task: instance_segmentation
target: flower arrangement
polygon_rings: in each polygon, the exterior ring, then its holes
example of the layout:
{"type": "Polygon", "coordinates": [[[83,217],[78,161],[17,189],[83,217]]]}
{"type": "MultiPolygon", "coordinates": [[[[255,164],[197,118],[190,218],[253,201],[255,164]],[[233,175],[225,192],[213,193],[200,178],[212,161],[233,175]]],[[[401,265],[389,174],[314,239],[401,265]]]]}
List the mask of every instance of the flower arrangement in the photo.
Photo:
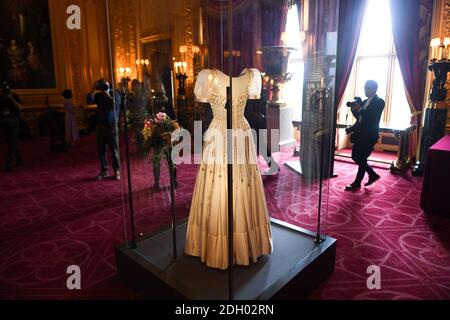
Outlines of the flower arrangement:
{"type": "Polygon", "coordinates": [[[177,121],[173,120],[163,112],[159,112],[144,121],[144,127],[142,131],[142,134],[144,138],[144,149],[147,154],[151,151],[153,151],[152,159],[155,182],[155,187],[159,189],[160,163],[161,159],[164,155],[170,166],[171,166],[175,169],[171,159],[170,151],[174,142],[178,139],[173,139],[173,134],[175,131],[181,129],[177,121]]]}
{"type": "Polygon", "coordinates": [[[142,132],[144,139],[145,150],[149,152],[152,148],[155,152],[158,151],[163,151],[163,149],[172,146],[172,133],[176,130],[180,128],[176,120],[171,120],[169,116],[168,117],[166,113],[160,112],[157,114],[152,116],[144,121],[144,127],[142,132]]]}

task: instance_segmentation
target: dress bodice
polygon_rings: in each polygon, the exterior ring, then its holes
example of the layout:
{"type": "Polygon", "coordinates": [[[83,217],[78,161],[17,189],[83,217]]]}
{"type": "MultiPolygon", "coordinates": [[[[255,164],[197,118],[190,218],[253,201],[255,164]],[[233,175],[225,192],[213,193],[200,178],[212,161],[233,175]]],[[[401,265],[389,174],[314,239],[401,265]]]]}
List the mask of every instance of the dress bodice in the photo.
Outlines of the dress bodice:
{"type": "MultiPolygon", "coordinates": [[[[226,121],[226,112],[225,105],[227,100],[226,93],[226,88],[229,84],[230,78],[222,72],[216,69],[204,69],[199,74],[194,90],[196,97],[199,102],[206,102],[210,103],[213,114],[213,120],[218,121],[226,121]]],[[[233,120],[243,120],[245,106],[248,99],[259,99],[261,87],[261,77],[258,69],[244,69],[239,77],[233,77],[233,98],[232,102],[233,110],[233,120]]]]}

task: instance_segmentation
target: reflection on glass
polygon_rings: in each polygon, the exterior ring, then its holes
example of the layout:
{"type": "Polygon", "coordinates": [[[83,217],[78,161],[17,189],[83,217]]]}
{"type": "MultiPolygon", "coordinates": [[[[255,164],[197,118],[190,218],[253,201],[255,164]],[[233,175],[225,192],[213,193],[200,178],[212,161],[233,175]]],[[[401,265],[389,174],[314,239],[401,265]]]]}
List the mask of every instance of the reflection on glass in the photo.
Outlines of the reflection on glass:
{"type": "MultiPolygon", "coordinates": [[[[131,180],[136,234],[144,236],[159,226],[166,226],[170,224],[171,200],[169,165],[154,146],[142,151],[142,126],[152,119],[152,115],[161,112],[174,119],[192,135],[196,135],[194,120],[201,118],[200,114],[209,108],[210,115],[202,129],[212,128],[225,119],[222,108],[226,98],[227,74],[239,79],[241,71],[259,69],[253,76],[264,83],[247,97],[241,93],[236,109],[250,115],[248,121],[253,129],[268,129],[269,133],[262,145],[259,134],[256,143],[259,148],[258,167],[252,171],[277,175],[282,179],[263,179],[269,216],[285,220],[292,214],[290,221],[316,233],[319,209],[324,213],[327,200],[326,193],[320,194],[322,190],[321,179],[329,177],[331,136],[326,129],[331,127],[336,63],[337,5],[335,1],[301,2],[288,8],[283,1],[236,1],[233,10],[232,43],[228,41],[228,1],[182,1],[170,2],[141,0],[138,25],[140,43],[135,53],[131,51],[118,40],[124,34],[116,33],[113,45],[114,58],[118,65],[132,65],[130,77],[136,77],[127,101],[128,115],[126,126],[129,130],[131,180]],[[201,95],[193,89],[198,86],[201,71],[206,69],[221,74],[221,95],[202,101],[201,95]],[[295,171],[278,171],[278,160],[281,166],[289,160],[300,164],[299,155],[294,153],[295,138],[293,120],[304,120],[301,139],[303,154],[302,160],[306,171],[302,176],[295,171]],[[277,98],[277,90],[269,90],[277,81],[283,84],[284,94],[277,98]],[[145,107],[145,119],[136,113],[145,107]],[[231,58],[232,70],[228,70],[231,58]],[[240,105],[248,100],[247,106],[240,105]],[[264,99],[254,99],[261,95],[264,99]],[[322,204],[317,200],[322,196],[322,204]]],[[[214,201],[213,189],[193,195],[196,178],[202,168],[196,163],[177,163],[174,177],[178,184],[175,196],[177,218],[187,220],[191,207],[217,205],[224,212],[223,201],[214,201]]],[[[200,156],[205,143],[200,129],[200,137],[191,137],[200,144],[199,148],[186,151],[186,158],[200,156]]],[[[219,186],[219,180],[225,181],[225,172],[220,172],[209,185],[219,186]]],[[[241,92],[235,82],[233,96],[241,92]]],[[[117,21],[113,21],[113,30],[117,30],[117,21]]],[[[324,193],[329,186],[323,185],[324,193]]]]}

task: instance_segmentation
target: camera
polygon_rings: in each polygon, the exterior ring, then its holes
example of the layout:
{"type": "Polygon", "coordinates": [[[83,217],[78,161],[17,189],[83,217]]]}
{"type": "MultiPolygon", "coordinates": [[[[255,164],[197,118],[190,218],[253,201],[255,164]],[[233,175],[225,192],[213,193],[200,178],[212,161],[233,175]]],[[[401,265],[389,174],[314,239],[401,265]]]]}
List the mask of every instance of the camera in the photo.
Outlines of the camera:
{"type": "Polygon", "coordinates": [[[346,106],[348,107],[352,107],[357,105],[362,106],[363,106],[363,102],[361,98],[359,97],[355,97],[354,100],[347,102],[346,106]]]}
{"type": "Polygon", "coordinates": [[[96,90],[104,91],[108,91],[109,90],[109,86],[106,80],[102,79],[101,78],[98,82],[97,80],[96,86],[96,90]]]}

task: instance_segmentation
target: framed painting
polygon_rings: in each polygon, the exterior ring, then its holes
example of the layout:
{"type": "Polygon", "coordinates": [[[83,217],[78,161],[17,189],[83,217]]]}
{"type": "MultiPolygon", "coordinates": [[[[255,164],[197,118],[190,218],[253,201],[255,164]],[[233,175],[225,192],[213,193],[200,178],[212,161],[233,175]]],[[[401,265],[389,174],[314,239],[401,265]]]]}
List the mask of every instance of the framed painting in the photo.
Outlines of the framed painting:
{"type": "Polygon", "coordinates": [[[47,0],[0,0],[0,44],[0,80],[9,82],[10,86],[14,89],[41,89],[56,88],[56,81],[50,24],[49,6],[47,0]]]}

